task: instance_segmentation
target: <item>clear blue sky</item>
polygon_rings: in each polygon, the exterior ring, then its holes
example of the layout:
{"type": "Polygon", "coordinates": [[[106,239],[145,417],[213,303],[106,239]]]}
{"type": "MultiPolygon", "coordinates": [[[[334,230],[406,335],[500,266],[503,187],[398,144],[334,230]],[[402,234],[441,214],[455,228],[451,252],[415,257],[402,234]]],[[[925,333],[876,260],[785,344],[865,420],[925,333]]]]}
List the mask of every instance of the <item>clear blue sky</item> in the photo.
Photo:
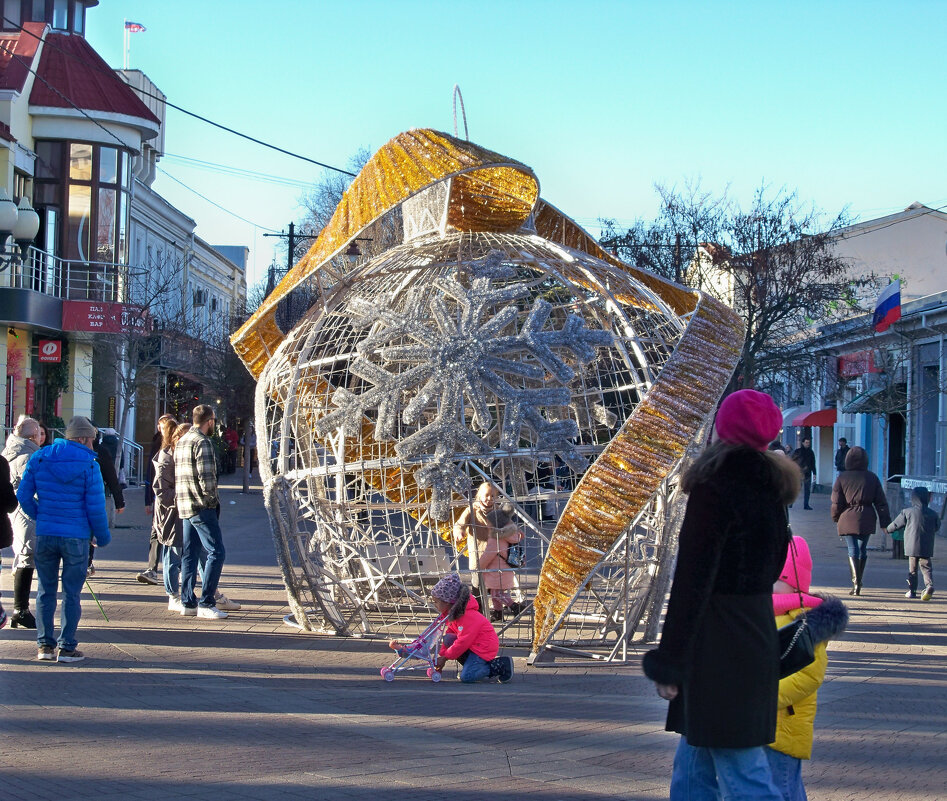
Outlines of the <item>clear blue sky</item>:
{"type": "MultiPolygon", "coordinates": [[[[704,189],[747,200],[761,183],[797,191],[801,197],[833,215],[847,205],[860,220],[880,216],[919,201],[932,206],[947,205],[947,112],[943,88],[947,1],[887,2],[516,2],[317,0],[163,0],[159,2],[103,0],[87,16],[87,39],[112,66],[122,64],[123,19],[141,22],[148,31],[132,35],[130,65],[145,72],[173,103],[300,154],[344,168],[359,146],[373,151],[403,130],[422,126],[453,132],[452,87],[459,83],[464,96],[471,140],[529,164],[538,173],[544,197],[597,234],[596,218],[609,216],[625,223],[657,214],[655,183],[678,184],[700,178],[704,189]]],[[[260,237],[264,228],[280,229],[302,214],[297,202],[306,184],[318,181],[321,169],[248,143],[169,109],[163,170],[257,226],[230,217],[160,174],[154,188],[198,221],[198,234],[214,244],[243,244],[251,248],[251,283],[273,259],[274,240],[260,237]],[[189,164],[177,155],[268,175],[270,181],[189,164]]]]}

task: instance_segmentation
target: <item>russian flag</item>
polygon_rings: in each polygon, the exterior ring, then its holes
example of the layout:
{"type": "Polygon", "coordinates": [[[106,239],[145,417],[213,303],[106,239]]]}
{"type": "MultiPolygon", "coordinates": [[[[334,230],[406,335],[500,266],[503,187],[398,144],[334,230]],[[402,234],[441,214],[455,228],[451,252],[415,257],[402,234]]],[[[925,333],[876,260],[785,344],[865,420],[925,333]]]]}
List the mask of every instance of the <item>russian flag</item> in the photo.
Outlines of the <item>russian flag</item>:
{"type": "Polygon", "coordinates": [[[139,23],[131,21],[126,20],[124,24],[125,30],[132,32],[146,32],[146,27],[139,23]]]}
{"type": "Polygon", "coordinates": [[[901,318],[900,281],[896,279],[884,289],[879,297],[874,311],[872,324],[875,330],[880,333],[886,330],[892,324],[901,318]]]}

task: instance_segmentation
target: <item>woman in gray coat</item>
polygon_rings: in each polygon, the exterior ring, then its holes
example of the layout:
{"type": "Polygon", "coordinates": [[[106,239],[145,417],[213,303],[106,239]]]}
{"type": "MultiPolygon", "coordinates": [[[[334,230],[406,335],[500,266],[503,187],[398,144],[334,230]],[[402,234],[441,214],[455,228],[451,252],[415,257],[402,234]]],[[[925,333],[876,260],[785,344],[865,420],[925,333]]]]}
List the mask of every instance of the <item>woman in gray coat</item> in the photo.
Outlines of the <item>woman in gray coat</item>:
{"type": "Polygon", "coordinates": [[[918,567],[925,579],[925,588],[921,596],[922,601],[930,601],[934,591],[931,561],[933,554],[935,536],[940,526],[940,521],[936,513],[928,507],[930,495],[926,488],[917,487],[912,490],[911,507],[904,509],[886,529],[891,532],[899,528],[904,528],[904,551],[909,560],[908,590],[906,597],[915,599],[918,585],[918,567]]]}
{"type": "Polygon", "coordinates": [[[831,510],[832,520],[837,523],[838,535],[846,540],[853,588],[848,594],[860,596],[864,571],[867,560],[867,548],[868,540],[878,524],[885,529],[891,522],[890,513],[882,484],[878,476],[868,469],[868,455],[862,447],[851,447],[845,458],[845,471],[838,476],[832,489],[831,510]]]}

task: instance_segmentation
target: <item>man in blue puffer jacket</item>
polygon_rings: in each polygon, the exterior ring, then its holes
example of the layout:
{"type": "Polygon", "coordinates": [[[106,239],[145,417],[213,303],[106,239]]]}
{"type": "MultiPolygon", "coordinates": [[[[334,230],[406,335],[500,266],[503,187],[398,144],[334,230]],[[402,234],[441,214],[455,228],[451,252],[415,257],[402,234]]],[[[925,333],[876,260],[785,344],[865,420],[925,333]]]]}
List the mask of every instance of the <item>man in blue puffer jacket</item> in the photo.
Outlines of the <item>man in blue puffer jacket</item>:
{"type": "Polygon", "coordinates": [[[38,653],[39,661],[57,661],[54,620],[60,564],[63,596],[58,662],[76,662],[86,658],[77,648],[76,634],[81,613],[80,594],[87,572],[90,541],[98,546],[107,546],[111,538],[107,521],[103,480],[92,446],[98,431],[87,418],[78,416],[71,419],[66,428],[66,440],[57,440],[50,446],[39,450],[28,462],[17,490],[17,496],[22,510],[36,521],[36,549],[34,559],[38,581],[36,605],[38,653]]]}

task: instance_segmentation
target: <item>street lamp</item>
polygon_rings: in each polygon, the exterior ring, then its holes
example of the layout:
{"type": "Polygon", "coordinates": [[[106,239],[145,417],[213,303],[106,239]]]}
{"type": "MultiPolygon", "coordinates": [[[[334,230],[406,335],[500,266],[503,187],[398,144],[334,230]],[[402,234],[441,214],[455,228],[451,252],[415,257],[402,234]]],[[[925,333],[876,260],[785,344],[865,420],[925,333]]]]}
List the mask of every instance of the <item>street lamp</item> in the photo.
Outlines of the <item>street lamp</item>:
{"type": "Polygon", "coordinates": [[[38,215],[26,197],[21,198],[19,205],[15,205],[5,189],[0,187],[0,271],[12,266],[22,261],[38,232],[40,221],[38,215]],[[8,250],[7,241],[11,236],[16,244],[8,250]]]}
{"type": "Polygon", "coordinates": [[[372,238],[358,237],[352,239],[348,247],[342,255],[348,258],[351,263],[354,263],[362,254],[360,249],[357,243],[360,241],[364,241],[368,242],[373,241],[372,238]]]}

